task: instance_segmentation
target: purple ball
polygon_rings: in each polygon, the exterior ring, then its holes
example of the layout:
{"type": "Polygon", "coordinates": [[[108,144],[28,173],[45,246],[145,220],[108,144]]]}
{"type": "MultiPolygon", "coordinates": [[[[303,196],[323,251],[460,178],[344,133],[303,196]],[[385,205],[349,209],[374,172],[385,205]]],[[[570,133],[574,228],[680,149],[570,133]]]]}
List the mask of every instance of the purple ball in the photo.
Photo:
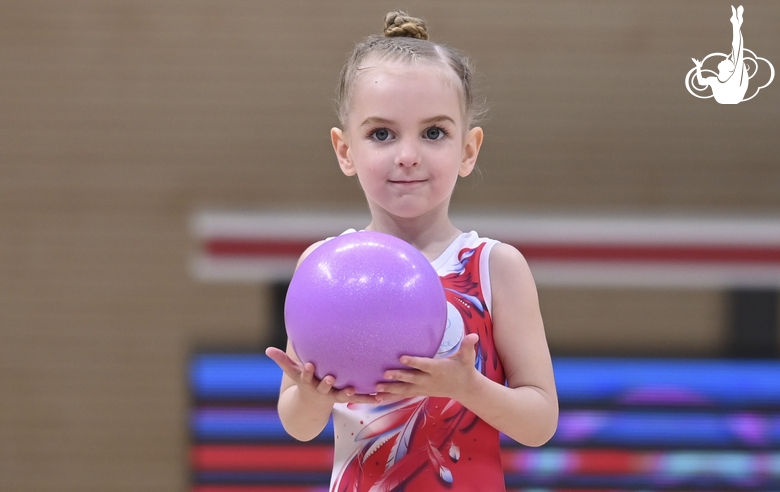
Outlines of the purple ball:
{"type": "Polygon", "coordinates": [[[326,241],[301,262],[291,281],[285,301],[285,319],[288,336],[297,355],[304,362],[312,362],[316,368],[315,375],[320,379],[327,375],[335,376],[335,388],[351,386],[359,393],[367,394],[374,393],[377,382],[384,381],[383,374],[386,369],[405,367],[397,361],[401,355],[433,357],[441,344],[447,321],[447,309],[444,291],[438,274],[422,253],[401,239],[383,233],[364,231],[344,234],[326,241]]]}

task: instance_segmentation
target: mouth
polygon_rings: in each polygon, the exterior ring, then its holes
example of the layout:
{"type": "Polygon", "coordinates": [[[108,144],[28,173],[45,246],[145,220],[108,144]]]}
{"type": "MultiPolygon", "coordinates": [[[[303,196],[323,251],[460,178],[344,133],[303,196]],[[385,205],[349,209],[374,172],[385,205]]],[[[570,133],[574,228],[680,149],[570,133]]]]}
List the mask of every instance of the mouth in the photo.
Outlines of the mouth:
{"type": "Polygon", "coordinates": [[[412,185],[416,184],[423,183],[427,180],[390,180],[390,183],[394,184],[405,185],[412,185]]]}

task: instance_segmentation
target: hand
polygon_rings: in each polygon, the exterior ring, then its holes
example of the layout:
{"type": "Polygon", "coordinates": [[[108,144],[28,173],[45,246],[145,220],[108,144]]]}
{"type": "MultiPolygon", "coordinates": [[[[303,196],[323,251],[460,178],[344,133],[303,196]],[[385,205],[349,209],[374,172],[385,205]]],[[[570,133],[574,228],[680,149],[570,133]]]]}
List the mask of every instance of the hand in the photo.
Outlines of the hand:
{"type": "Polygon", "coordinates": [[[700,68],[702,66],[702,62],[694,58],[692,58],[693,61],[697,68],[700,68]]]}
{"type": "Polygon", "coordinates": [[[412,369],[389,370],[385,372],[384,377],[392,382],[380,383],[376,386],[378,402],[388,403],[415,396],[438,396],[447,397],[457,400],[460,395],[467,394],[473,386],[479,374],[475,367],[476,354],[475,347],[479,339],[478,334],[468,334],[462,341],[459,350],[450,357],[439,359],[434,359],[422,357],[402,356],[399,361],[412,369]]]}
{"type": "Polygon", "coordinates": [[[354,388],[347,387],[340,390],[333,387],[336,379],[331,375],[327,375],[320,380],[315,377],[315,365],[311,363],[302,363],[291,358],[286,352],[274,347],[268,347],[265,352],[298,387],[304,397],[308,399],[331,403],[377,403],[376,396],[356,394],[354,388]]]}

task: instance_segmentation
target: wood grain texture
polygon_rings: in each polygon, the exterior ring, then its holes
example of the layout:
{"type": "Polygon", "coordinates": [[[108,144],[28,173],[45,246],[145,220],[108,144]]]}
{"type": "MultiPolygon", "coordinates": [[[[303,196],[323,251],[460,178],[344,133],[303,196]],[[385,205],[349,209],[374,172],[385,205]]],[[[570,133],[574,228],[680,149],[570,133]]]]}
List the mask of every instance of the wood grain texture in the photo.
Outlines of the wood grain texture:
{"type": "MultiPolygon", "coordinates": [[[[260,349],[267,339],[268,299],[265,288],[251,285],[200,285],[186,271],[192,243],[187,224],[190,214],[201,207],[278,208],[363,207],[363,197],[356,182],[339,175],[327,132],[337,122],[332,107],[337,74],[353,43],[380,28],[382,15],[397,3],[293,1],[5,0],[0,7],[0,490],[43,491],[185,490],[187,427],[186,358],[197,347],[260,349]]],[[[754,100],[731,108],[695,99],[684,90],[683,78],[694,58],[729,49],[728,8],[708,1],[517,1],[471,2],[415,2],[411,13],[428,18],[433,39],[453,44],[472,55],[480,72],[480,85],[492,108],[478,174],[459,184],[453,207],[464,210],[689,213],[776,215],[780,210],[779,120],[780,98],[777,81],[754,100]]],[[[720,298],[715,293],[626,293],[616,297],[604,292],[543,292],[552,347],[571,352],[577,340],[593,340],[586,350],[610,353],[719,353],[720,298]],[[656,335],[626,336],[626,330],[662,325],[656,335]]],[[[780,2],[745,1],[745,45],[780,66],[780,2]]]]}

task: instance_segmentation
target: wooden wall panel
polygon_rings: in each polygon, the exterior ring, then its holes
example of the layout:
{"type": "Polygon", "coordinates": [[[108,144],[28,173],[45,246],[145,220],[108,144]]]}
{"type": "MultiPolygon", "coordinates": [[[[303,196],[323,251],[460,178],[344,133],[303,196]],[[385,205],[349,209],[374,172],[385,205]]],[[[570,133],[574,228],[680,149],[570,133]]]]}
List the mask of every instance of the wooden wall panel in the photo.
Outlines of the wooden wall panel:
{"type": "Polygon", "coordinates": [[[722,294],[717,291],[678,289],[563,288],[541,288],[539,295],[549,346],[554,355],[613,355],[651,357],[701,357],[722,355],[728,337],[722,294]]]}
{"type": "MultiPolygon", "coordinates": [[[[6,0],[0,8],[0,490],[33,491],[183,490],[186,485],[186,357],[198,347],[259,349],[267,341],[268,297],[262,285],[198,285],[187,272],[190,213],[203,207],[275,207],[280,208],[362,207],[363,199],[357,183],[339,174],[327,134],[336,121],[331,102],[340,65],[355,41],[379,29],[383,13],[397,5],[393,2],[246,1],[6,0]]],[[[752,101],[731,108],[692,98],[682,86],[691,58],[729,49],[728,5],[702,1],[518,1],[415,3],[412,13],[429,18],[433,37],[471,53],[481,73],[481,84],[492,107],[478,176],[466,179],[456,192],[455,208],[518,211],[778,214],[780,207],[777,127],[780,103],[777,81],[752,101]]],[[[625,292],[615,305],[612,293],[561,290],[542,292],[552,346],[566,352],[583,340],[595,340],[588,351],[638,352],[626,330],[659,327],[641,349],[711,355],[721,343],[718,293],[625,292]]],[[[780,4],[745,0],[745,45],[780,66],[780,4]]]]}

